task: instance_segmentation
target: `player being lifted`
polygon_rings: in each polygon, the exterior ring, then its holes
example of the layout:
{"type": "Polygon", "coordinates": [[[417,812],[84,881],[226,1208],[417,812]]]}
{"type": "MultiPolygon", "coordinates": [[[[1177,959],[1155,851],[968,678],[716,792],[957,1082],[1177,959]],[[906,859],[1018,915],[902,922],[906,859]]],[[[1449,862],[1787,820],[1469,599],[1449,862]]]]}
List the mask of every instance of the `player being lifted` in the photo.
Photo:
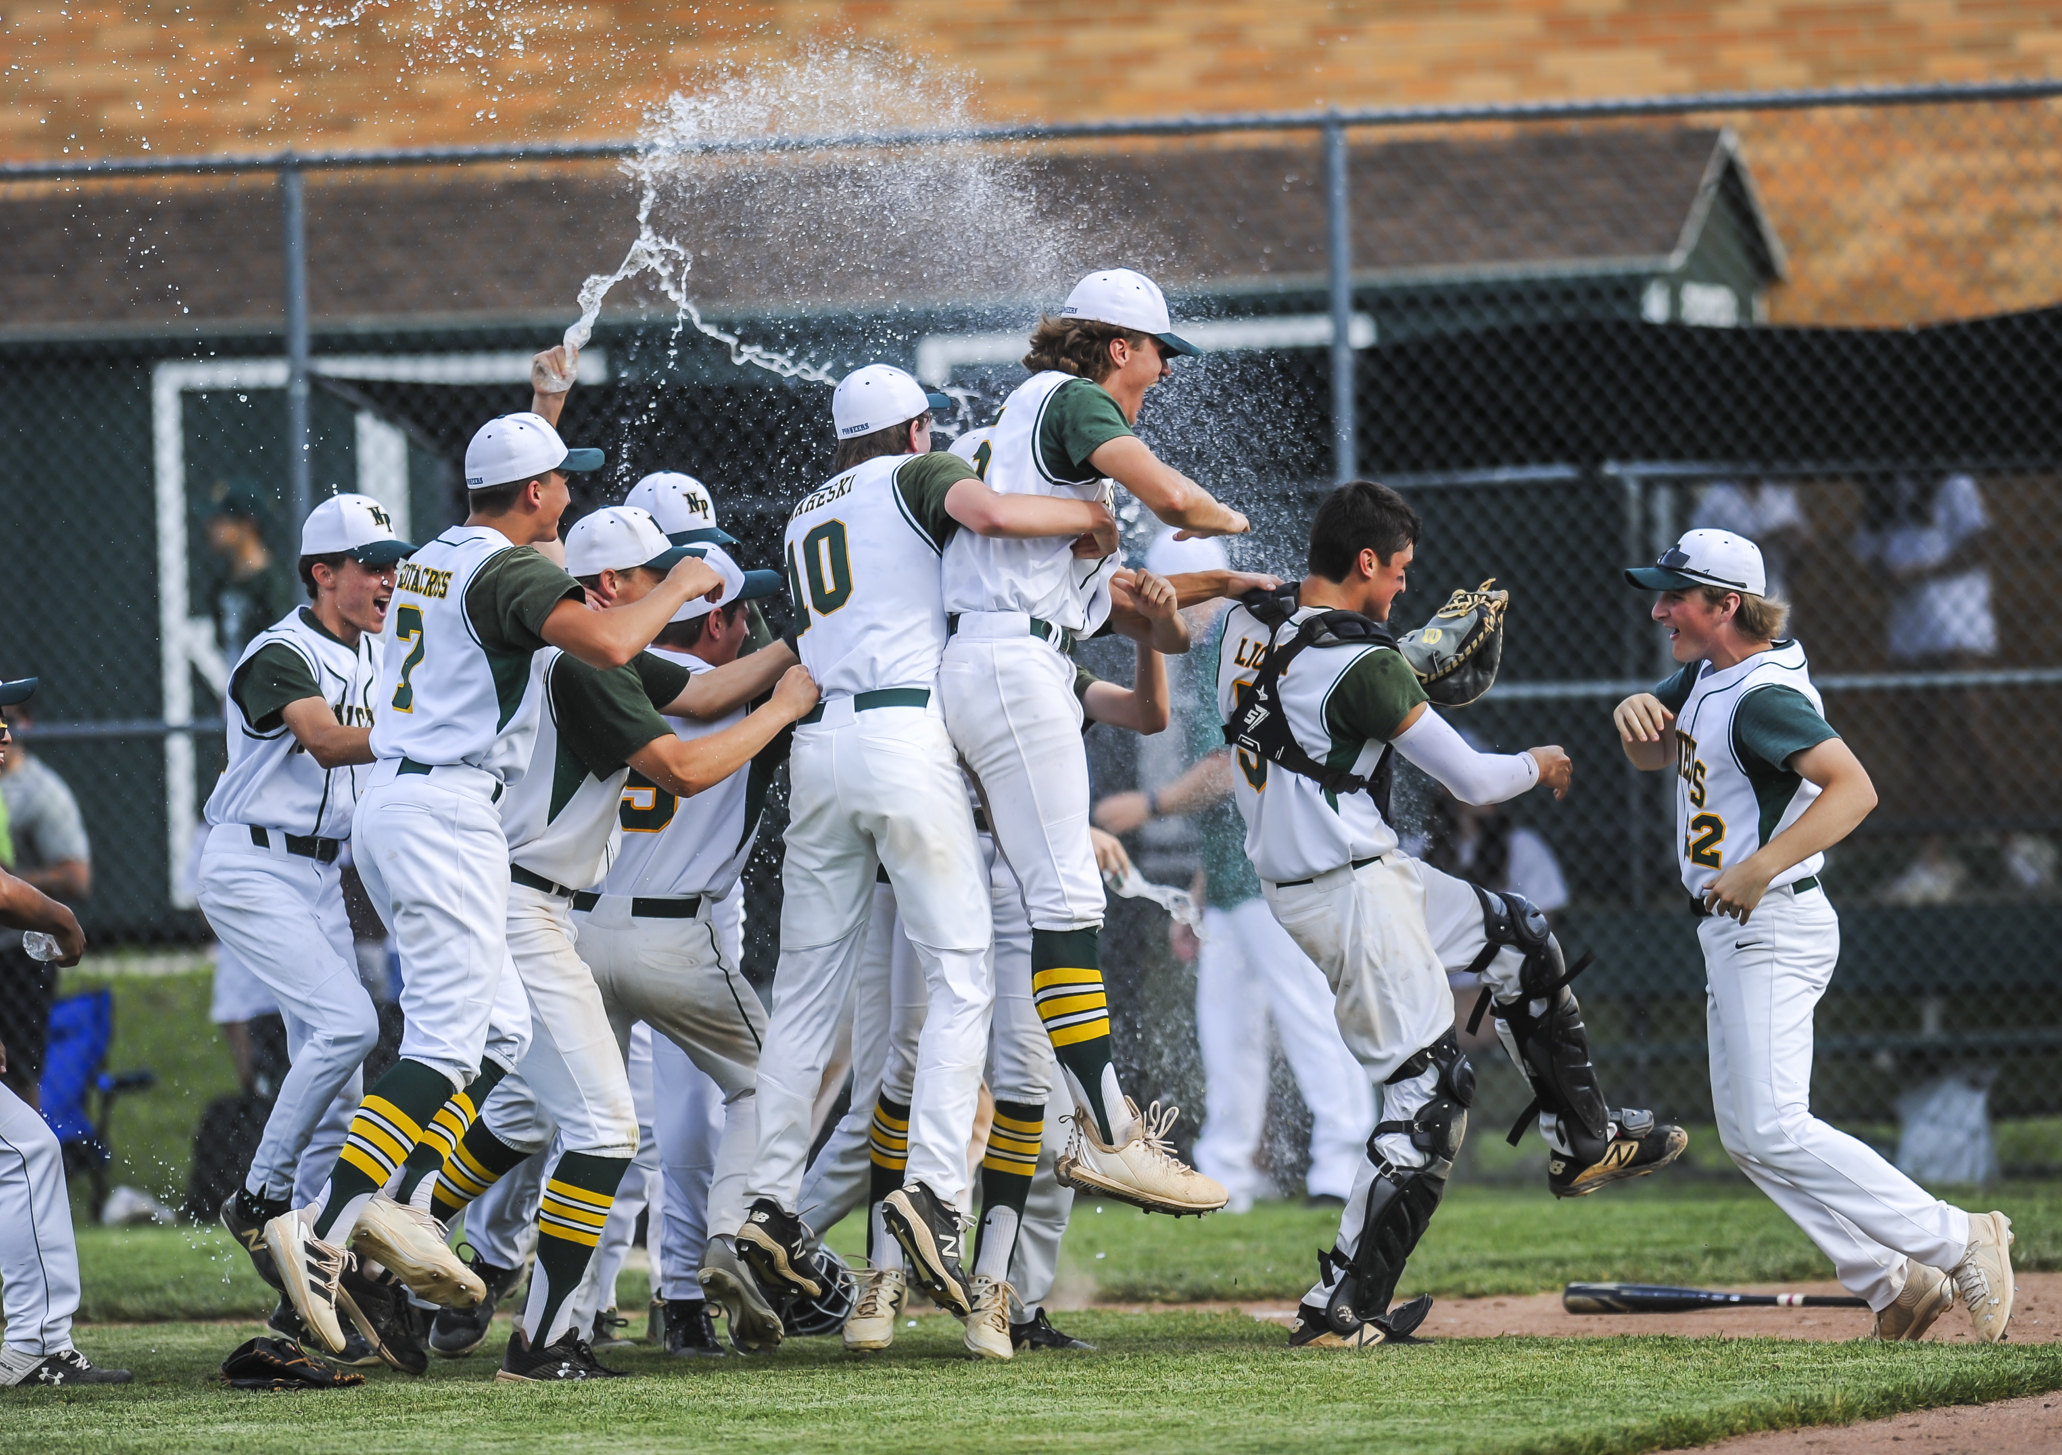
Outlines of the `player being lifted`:
{"type": "Polygon", "coordinates": [[[1872,1306],[1878,1339],[1917,1341],[1960,1294],[1980,1342],[2004,1339],[2014,1304],[2010,1220],[2001,1212],[1973,1215],[1931,1196],[1869,1146],[1814,1117],[1809,1106],[1815,1009],[1839,957],[1839,921],[1818,879],[1825,851],[1851,833],[1878,801],[1869,774],[1825,719],[1801,643],[1781,638],[1788,606],[1767,596],[1762,554],[1755,543],[1722,530],[1689,530],[1654,566],[1626,569],[1630,584],[1659,593],[1651,614],[1666,629],[1679,670],[1655,689],[1622,700],[1613,714],[1625,755],[1641,771],[1677,770],[1678,854],[1707,967],[1710,1068],[1718,1134],[1732,1160],[1833,1260],[1840,1283],[1872,1306]]]}
{"type": "MultiPolygon", "coordinates": [[[[1202,1214],[1225,1205],[1226,1190],[1178,1161],[1160,1138],[1173,1113],[1151,1127],[1123,1093],[1113,1063],[1098,945],[1106,899],[1089,836],[1090,787],[1070,650],[1073,640],[1097,632],[1130,594],[1116,555],[1064,540],[1004,538],[963,531],[944,548],[944,602],[950,634],[939,682],[953,742],[978,781],[1001,849],[1021,883],[1031,926],[1036,1003],[1078,1104],[1075,1138],[1059,1164],[1062,1180],[1151,1209],[1202,1214]]],[[[1196,351],[1173,333],[1164,297],[1149,278],[1119,269],[1091,274],[1075,287],[1059,317],[1041,320],[1024,363],[1033,375],[1010,395],[990,435],[981,479],[1004,497],[1106,502],[1114,478],[1163,521],[1196,536],[1242,533],[1247,520],[1154,456],[1132,431],[1146,391],[1171,373],[1172,355],[1196,351]]],[[[1162,651],[1186,651],[1186,629],[1177,616],[1153,629],[1162,651]]]]}

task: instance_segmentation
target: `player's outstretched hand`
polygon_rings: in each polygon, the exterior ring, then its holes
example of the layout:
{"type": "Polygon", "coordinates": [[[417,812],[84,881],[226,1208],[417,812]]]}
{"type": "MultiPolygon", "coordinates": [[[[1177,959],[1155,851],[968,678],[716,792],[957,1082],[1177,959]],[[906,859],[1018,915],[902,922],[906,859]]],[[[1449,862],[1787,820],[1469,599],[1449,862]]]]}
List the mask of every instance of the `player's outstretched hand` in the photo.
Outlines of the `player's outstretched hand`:
{"type": "Polygon", "coordinates": [[[1174,538],[1178,540],[1245,534],[1251,527],[1244,513],[1220,506],[1222,519],[1209,527],[1190,527],[1177,531],[1174,538]]]}
{"type": "Polygon", "coordinates": [[[721,576],[701,558],[692,555],[681,558],[671,569],[668,576],[668,585],[685,585],[687,599],[705,598],[713,602],[720,598],[725,584],[721,576]]]}
{"type": "Polygon", "coordinates": [[[1178,611],[1178,600],[1174,587],[1165,577],[1140,569],[1130,573],[1130,584],[1137,610],[1150,620],[1160,621],[1173,619],[1178,611]]]}
{"type": "Polygon", "coordinates": [[[1074,541],[1071,554],[1076,558],[1102,560],[1118,551],[1120,541],[1119,530],[1114,517],[1106,507],[1098,503],[1096,507],[1101,515],[1094,529],[1083,534],[1074,541]]]}
{"type": "Polygon", "coordinates": [[[1533,747],[1527,750],[1539,764],[1540,784],[1552,789],[1556,800],[1565,799],[1572,781],[1572,759],[1559,745],[1533,747]]]}
{"type": "Polygon", "coordinates": [[[1744,925],[1767,891],[1774,873],[1762,870],[1757,863],[1758,856],[1751,856],[1722,871],[1705,889],[1703,897],[1706,909],[1712,914],[1734,918],[1744,925]]]}
{"type": "Polygon", "coordinates": [[[533,392],[540,394],[563,394],[570,390],[577,378],[578,349],[562,343],[533,356],[531,363],[531,379],[533,392]]]}
{"type": "Polygon", "coordinates": [[[1235,600],[1254,590],[1273,591],[1282,584],[1281,578],[1269,573],[1231,571],[1227,573],[1227,586],[1222,594],[1226,597],[1235,600]]]}
{"type": "Polygon", "coordinates": [[[1676,716],[1651,692],[1639,692],[1621,701],[1614,710],[1614,722],[1623,743],[1661,743],[1666,732],[1672,727],[1676,716]]]}
{"type": "Polygon", "coordinates": [[[1121,879],[1131,872],[1132,865],[1127,852],[1121,841],[1112,834],[1091,826],[1090,833],[1099,870],[1104,875],[1121,879]]]}
{"type": "Polygon", "coordinates": [[[820,690],[806,668],[797,663],[783,674],[772,695],[770,705],[793,720],[797,720],[812,710],[820,701],[820,690]]]}
{"type": "Polygon", "coordinates": [[[1129,833],[1144,825],[1151,817],[1148,795],[1140,791],[1128,791],[1104,797],[1093,806],[1092,819],[1095,826],[1112,834],[1129,833]]]}

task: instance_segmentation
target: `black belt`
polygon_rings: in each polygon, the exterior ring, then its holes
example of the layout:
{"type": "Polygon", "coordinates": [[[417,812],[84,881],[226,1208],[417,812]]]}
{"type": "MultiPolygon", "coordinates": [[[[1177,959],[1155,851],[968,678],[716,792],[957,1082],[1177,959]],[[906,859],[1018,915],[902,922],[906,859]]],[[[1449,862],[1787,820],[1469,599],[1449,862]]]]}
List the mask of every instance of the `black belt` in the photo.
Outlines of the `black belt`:
{"type": "MultiPolygon", "coordinates": [[[[404,756],[400,761],[397,774],[428,776],[432,774],[438,765],[425,764],[404,756]]],[[[503,791],[503,786],[498,780],[490,798],[490,803],[498,803],[503,791]]]]}
{"type": "Polygon", "coordinates": [[[579,892],[526,869],[520,865],[510,864],[511,881],[522,886],[570,900],[576,900],[579,892]]]}
{"type": "MultiPolygon", "coordinates": [[[[1820,880],[1815,876],[1807,876],[1786,886],[1795,895],[1804,894],[1820,887],[1820,880]]],[[[1690,900],[1690,911],[1694,917],[1702,918],[1711,917],[1713,913],[1701,896],[1692,896],[1690,900]]]]}
{"type": "MultiPolygon", "coordinates": [[[[631,911],[633,918],[679,919],[693,919],[698,915],[702,902],[702,896],[682,897],[632,897],[631,911]]],[[[598,892],[582,892],[572,894],[573,910],[583,913],[593,911],[602,896],[598,892]]]]}
{"type": "MultiPolygon", "coordinates": [[[[926,707],[930,700],[930,688],[895,688],[856,693],[852,698],[855,713],[889,707],[926,707]]],[[[821,703],[797,721],[802,724],[813,724],[821,721],[825,704],[821,703]]]]}
{"type": "MultiPolygon", "coordinates": [[[[1028,622],[1028,634],[1051,643],[1061,654],[1071,654],[1078,640],[1072,631],[1036,617],[1029,617],[1028,622]]],[[[951,613],[947,615],[947,636],[956,635],[962,613],[951,613]]]]}
{"type": "Polygon", "coordinates": [[[988,834],[992,832],[991,826],[983,809],[977,806],[973,810],[975,828],[978,833],[988,834]]]}
{"type": "MultiPolygon", "coordinates": [[[[1317,876],[1290,881],[1277,881],[1275,888],[1297,887],[1312,884],[1317,876]]],[[[1356,871],[1360,868],[1379,861],[1383,856],[1378,855],[1351,860],[1350,870],[1356,871]]]]}
{"type": "MultiPolygon", "coordinates": [[[[326,864],[332,863],[338,858],[342,844],[342,840],[284,833],[283,838],[286,850],[291,855],[312,859],[326,864]]],[[[249,830],[252,842],[257,847],[270,849],[270,839],[268,829],[253,825],[249,830]]]]}

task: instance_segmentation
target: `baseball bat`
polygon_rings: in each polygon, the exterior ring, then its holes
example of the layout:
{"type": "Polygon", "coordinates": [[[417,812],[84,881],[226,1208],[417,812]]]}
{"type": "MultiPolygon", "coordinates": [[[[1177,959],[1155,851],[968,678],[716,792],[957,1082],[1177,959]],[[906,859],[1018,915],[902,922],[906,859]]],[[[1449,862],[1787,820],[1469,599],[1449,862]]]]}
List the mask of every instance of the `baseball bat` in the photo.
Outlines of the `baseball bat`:
{"type": "Polygon", "coordinates": [[[1833,1308],[1868,1308],[1867,1300],[1858,1297],[1793,1294],[1757,1294],[1652,1285],[1571,1283],[1564,1288],[1563,1309],[1571,1314],[1630,1313],[1670,1313],[1736,1307],[1833,1308]]]}

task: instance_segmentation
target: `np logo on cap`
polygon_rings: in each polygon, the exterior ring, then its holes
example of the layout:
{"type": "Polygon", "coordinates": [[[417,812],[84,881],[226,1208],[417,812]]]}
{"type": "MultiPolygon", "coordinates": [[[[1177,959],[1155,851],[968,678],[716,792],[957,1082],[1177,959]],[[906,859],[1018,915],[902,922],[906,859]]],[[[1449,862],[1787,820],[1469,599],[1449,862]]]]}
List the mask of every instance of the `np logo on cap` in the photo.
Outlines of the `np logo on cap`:
{"type": "Polygon", "coordinates": [[[347,553],[365,565],[375,567],[393,564],[415,551],[416,545],[396,537],[389,513],[375,500],[362,494],[344,493],[325,500],[312,511],[303,526],[301,545],[302,556],[319,556],[347,553]]]}
{"type": "Polygon", "coordinates": [[[877,363],[861,368],[846,376],[838,385],[833,395],[833,415],[837,436],[842,439],[854,438],[912,420],[928,411],[951,408],[953,401],[944,394],[927,392],[912,375],[896,367],[877,363]]]}
{"type": "Polygon", "coordinates": [[[1766,575],[1762,554],[1755,542],[1730,532],[1713,529],[1689,530],[1650,567],[1627,568],[1623,573],[1630,584],[1654,591],[1682,590],[1697,586],[1712,586],[1756,596],[1766,595],[1766,575]]]}
{"type": "Polygon", "coordinates": [[[665,572],[690,552],[688,547],[673,545],[649,512],[631,505],[602,508],[582,518],[568,532],[565,549],[565,571],[576,578],[595,576],[606,570],[622,571],[644,566],[665,572]]]}
{"type": "Polygon", "coordinates": [[[483,490],[539,478],[555,470],[565,472],[591,472],[603,468],[604,452],[597,448],[567,449],[553,425],[534,412],[521,412],[493,419],[478,430],[467,447],[464,473],[467,490],[483,490]]]}
{"type": "Polygon", "coordinates": [[[726,547],[738,545],[736,540],[718,527],[711,492],[700,480],[681,472],[660,471],[643,476],[629,492],[625,503],[648,511],[675,545],[710,543],[726,547]]]}
{"type": "Polygon", "coordinates": [[[1107,323],[1131,331],[1150,335],[1175,353],[1198,356],[1200,349],[1171,332],[1171,318],[1162,290],[1150,279],[1133,270],[1120,268],[1091,273],[1079,282],[1067,299],[1060,316],[1107,323]]]}

